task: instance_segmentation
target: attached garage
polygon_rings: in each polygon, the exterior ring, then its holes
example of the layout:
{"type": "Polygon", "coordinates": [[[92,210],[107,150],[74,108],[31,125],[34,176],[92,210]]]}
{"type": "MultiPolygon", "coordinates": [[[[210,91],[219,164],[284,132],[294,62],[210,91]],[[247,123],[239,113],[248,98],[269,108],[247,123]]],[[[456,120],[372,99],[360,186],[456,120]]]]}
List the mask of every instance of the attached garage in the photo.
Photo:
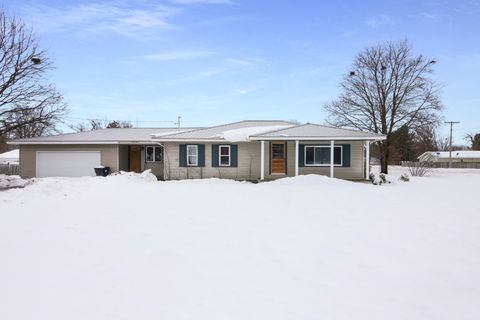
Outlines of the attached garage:
{"type": "Polygon", "coordinates": [[[94,167],[101,165],[101,151],[36,151],[36,177],[51,177],[55,176],[70,177],[91,176],[95,176],[94,167]]]}

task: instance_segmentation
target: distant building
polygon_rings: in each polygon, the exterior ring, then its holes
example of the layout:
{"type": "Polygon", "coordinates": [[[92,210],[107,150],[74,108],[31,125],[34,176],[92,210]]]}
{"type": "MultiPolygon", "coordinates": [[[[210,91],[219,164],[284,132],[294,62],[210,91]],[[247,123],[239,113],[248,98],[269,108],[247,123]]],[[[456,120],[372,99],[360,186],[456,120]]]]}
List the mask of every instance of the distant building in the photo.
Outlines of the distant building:
{"type": "Polygon", "coordinates": [[[3,153],[0,154],[0,164],[18,164],[19,162],[19,149],[16,149],[3,153]]]}
{"type": "MultiPolygon", "coordinates": [[[[452,163],[480,163],[480,151],[474,150],[463,150],[461,151],[452,151],[452,163]]],[[[450,151],[430,151],[424,153],[418,157],[419,161],[422,162],[429,161],[439,163],[448,163],[450,158],[450,151]]]]}

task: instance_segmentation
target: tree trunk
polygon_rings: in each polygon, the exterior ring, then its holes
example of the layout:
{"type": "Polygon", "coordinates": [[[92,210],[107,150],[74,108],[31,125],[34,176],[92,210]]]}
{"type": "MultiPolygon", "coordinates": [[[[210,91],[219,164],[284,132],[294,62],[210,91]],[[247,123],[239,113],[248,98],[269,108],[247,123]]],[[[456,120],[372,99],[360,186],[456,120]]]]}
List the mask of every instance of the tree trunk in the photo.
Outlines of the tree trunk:
{"type": "Polygon", "coordinates": [[[380,143],[380,158],[381,170],[380,172],[384,174],[388,174],[388,166],[389,154],[390,140],[388,136],[387,135],[387,139],[383,142],[380,143]]]}

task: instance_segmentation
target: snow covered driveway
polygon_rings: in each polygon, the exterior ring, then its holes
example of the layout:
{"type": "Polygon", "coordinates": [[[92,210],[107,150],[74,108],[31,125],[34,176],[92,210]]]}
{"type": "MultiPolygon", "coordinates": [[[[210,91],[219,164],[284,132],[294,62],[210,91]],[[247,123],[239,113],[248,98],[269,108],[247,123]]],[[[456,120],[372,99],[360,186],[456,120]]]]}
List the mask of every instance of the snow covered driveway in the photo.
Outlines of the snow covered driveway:
{"type": "Polygon", "coordinates": [[[216,180],[157,182],[149,180],[147,176],[116,176],[104,178],[39,179],[27,187],[0,192],[0,320],[142,319],[223,319],[296,319],[409,319],[480,319],[480,170],[443,171],[405,183],[396,180],[389,186],[375,186],[313,176],[308,176],[258,184],[216,180]]]}

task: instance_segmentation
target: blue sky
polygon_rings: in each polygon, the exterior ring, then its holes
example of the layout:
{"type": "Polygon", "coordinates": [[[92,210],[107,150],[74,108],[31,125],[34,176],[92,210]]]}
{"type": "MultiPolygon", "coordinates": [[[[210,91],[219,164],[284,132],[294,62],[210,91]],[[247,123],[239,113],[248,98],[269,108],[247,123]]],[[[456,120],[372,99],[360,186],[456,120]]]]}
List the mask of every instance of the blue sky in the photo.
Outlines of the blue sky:
{"type": "Polygon", "coordinates": [[[170,126],[179,114],[185,126],[208,125],[245,119],[270,118],[322,123],[325,118],[321,105],[337,97],[339,80],[349,69],[355,55],[365,47],[386,40],[409,39],[417,53],[421,53],[438,60],[434,77],[443,86],[442,99],[445,105],[444,119],[462,121],[455,128],[456,142],[464,143],[463,136],[469,132],[480,131],[480,1],[260,1],[250,0],[160,0],[102,1],[19,0],[3,2],[3,7],[11,14],[21,17],[32,25],[55,61],[56,69],[52,73],[52,79],[64,94],[71,110],[69,121],[86,118],[130,120],[140,126],[170,126]]]}

